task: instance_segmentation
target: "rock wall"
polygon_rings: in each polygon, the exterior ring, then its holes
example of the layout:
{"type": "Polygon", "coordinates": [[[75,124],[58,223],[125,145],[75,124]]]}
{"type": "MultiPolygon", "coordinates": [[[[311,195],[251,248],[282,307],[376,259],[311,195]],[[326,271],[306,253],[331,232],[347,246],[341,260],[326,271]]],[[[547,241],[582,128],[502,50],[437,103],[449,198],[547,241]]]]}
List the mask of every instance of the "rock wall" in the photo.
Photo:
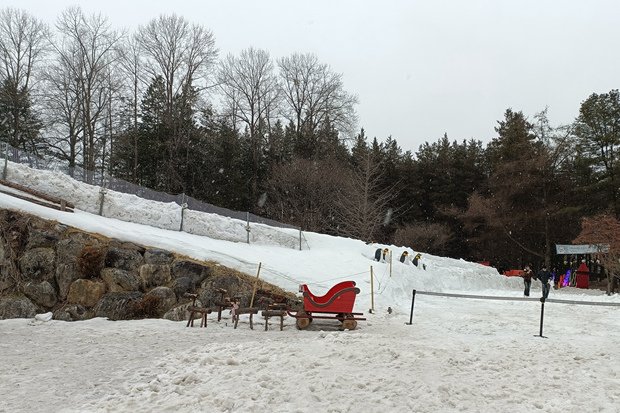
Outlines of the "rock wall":
{"type": "MultiPolygon", "coordinates": [[[[249,305],[253,284],[252,278],[221,266],[192,260],[167,251],[106,238],[98,234],[87,233],[53,221],[47,221],[28,214],[2,209],[0,213],[0,319],[13,318],[29,318],[38,313],[53,312],[53,318],[68,321],[82,320],[94,317],[106,317],[114,320],[153,317],[161,317],[177,321],[186,319],[189,299],[183,296],[187,293],[198,293],[198,305],[211,306],[220,299],[219,288],[226,289],[231,297],[240,297],[242,307],[249,305]]],[[[269,300],[269,295],[261,297],[259,292],[254,301],[269,300]]],[[[267,290],[279,290],[271,285],[267,290]]]]}

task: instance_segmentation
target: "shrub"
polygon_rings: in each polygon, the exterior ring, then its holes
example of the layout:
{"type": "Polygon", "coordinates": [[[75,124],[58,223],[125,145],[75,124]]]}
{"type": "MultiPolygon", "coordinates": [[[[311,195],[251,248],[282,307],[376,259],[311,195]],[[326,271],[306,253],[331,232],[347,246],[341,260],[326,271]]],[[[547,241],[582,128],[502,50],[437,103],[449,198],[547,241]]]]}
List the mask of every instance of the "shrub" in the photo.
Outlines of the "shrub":
{"type": "Polygon", "coordinates": [[[92,278],[99,277],[100,273],[104,266],[105,250],[100,248],[89,245],[86,245],[81,251],[77,258],[77,263],[78,269],[83,276],[87,278],[92,278]]]}
{"type": "Polygon", "coordinates": [[[157,318],[159,315],[158,310],[160,303],[159,297],[155,296],[151,296],[147,295],[140,300],[134,302],[132,310],[133,316],[135,318],[157,318]]]}
{"type": "Polygon", "coordinates": [[[452,234],[448,226],[444,224],[432,223],[424,223],[420,222],[402,227],[397,230],[394,236],[394,241],[396,245],[402,245],[411,247],[416,251],[422,251],[433,254],[441,254],[445,252],[447,245],[452,238],[452,234]]]}

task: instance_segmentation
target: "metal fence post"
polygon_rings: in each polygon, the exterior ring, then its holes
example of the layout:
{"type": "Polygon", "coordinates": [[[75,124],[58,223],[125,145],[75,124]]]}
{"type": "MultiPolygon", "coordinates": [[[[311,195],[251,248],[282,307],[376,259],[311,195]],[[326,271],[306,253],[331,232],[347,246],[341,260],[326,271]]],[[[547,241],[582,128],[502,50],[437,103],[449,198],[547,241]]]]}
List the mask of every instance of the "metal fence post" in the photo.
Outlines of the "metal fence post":
{"type": "Polygon", "coordinates": [[[417,290],[413,289],[412,296],[411,308],[410,315],[410,319],[408,323],[406,323],[404,324],[411,325],[412,325],[412,321],[413,317],[414,306],[416,291],[417,290]]]}
{"type": "Polygon", "coordinates": [[[105,195],[106,191],[105,187],[102,186],[100,189],[100,196],[99,215],[102,216],[103,216],[103,208],[105,195]]]}
{"type": "Polygon", "coordinates": [[[184,212],[186,208],[187,210],[188,205],[185,201],[186,197],[185,193],[182,194],[181,213],[181,218],[180,227],[179,231],[183,231],[184,217],[184,212]]]}
{"type": "Polygon", "coordinates": [[[546,338],[548,337],[543,336],[543,328],[544,312],[545,298],[543,297],[540,299],[541,303],[541,307],[540,324],[540,328],[539,335],[534,335],[537,337],[546,338]]]}
{"type": "Polygon", "coordinates": [[[7,175],[8,159],[9,146],[8,142],[6,143],[5,144],[5,159],[2,178],[4,180],[6,180],[7,175]]]}

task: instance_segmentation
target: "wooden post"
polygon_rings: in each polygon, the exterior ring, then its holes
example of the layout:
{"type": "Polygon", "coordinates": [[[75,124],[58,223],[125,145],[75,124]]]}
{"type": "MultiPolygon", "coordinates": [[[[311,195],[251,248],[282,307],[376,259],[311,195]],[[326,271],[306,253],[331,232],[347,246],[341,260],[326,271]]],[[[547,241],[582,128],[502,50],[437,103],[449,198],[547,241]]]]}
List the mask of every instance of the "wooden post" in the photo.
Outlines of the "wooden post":
{"type": "Polygon", "coordinates": [[[247,243],[250,244],[250,231],[249,212],[247,212],[247,216],[246,221],[247,219],[246,229],[245,227],[247,234],[247,243]]]}
{"type": "Polygon", "coordinates": [[[390,264],[389,267],[390,279],[392,276],[392,250],[390,250],[389,253],[389,261],[390,259],[389,264],[390,264]]]}
{"type": "Polygon", "coordinates": [[[299,249],[301,252],[302,248],[302,231],[300,226],[299,228],[299,249]]]}
{"type": "Polygon", "coordinates": [[[103,185],[100,189],[100,196],[99,215],[102,216],[103,216],[103,212],[104,200],[106,192],[106,190],[104,186],[103,185]]]}
{"type": "Polygon", "coordinates": [[[252,308],[258,283],[260,272],[261,267],[262,263],[260,261],[259,264],[257,273],[256,278],[253,289],[251,300],[249,307],[252,308]]]}
{"type": "Polygon", "coordinates": [[[188,207],[186,202],[185,201],[186,196],[184,192],[182,195],[181,212],[181,218],[180,227],[179,231],[183,231],[184,217],[184,212],[187,207],[188,207]]]}
{"type": "Polygon", "coordinates": [[[373,268],[374,267],[370,266],[370,275],[371,293],[371,309],[373,313],[374,311],[374,277],[373,268]]]}

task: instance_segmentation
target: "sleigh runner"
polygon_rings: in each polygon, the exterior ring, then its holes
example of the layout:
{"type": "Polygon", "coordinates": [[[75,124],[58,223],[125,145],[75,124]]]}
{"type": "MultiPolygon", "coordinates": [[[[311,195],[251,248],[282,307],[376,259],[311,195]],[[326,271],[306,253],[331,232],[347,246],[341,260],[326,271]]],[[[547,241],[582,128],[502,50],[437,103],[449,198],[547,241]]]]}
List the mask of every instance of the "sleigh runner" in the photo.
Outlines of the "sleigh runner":
{"type": "Polygon", "coordinates": [[[296,327],[299,329],[306,329],[314,319],[338,320],[341,324],[341,329],[347,329],[352,330],[356,328],[358,320],[359,322],[367,319],[360,317],[364,313],[357,313],[353,312],[353,308],[356,296],[361,290],[355,286],[355,281],[345,281],[334,285],[324,296],[316,296],[311,292],[306,284],[301,284],[299,290],[303,295],[303,309],[296,312],[290,310],[286,310],[289,316],[296,318],[296,327]]]}

